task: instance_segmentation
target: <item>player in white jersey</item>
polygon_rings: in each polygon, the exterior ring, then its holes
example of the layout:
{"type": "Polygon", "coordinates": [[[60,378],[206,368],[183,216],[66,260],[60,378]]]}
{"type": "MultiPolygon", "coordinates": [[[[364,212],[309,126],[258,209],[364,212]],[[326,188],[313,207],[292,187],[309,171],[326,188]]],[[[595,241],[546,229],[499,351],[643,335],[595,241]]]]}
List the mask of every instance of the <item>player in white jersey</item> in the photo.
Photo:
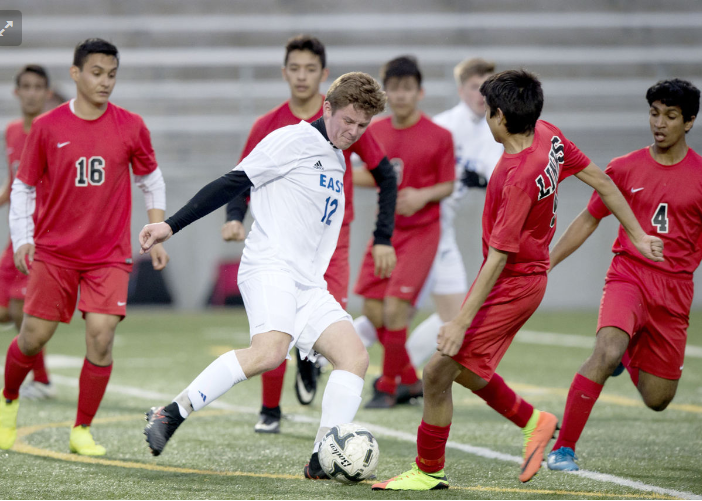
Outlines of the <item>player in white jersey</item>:
{"type": "MultiPolygon", "coordinates": [[[[482,83],[494,73],[495,63],[479,58],[463,60],[453,69],[461,102],[452,108],[435,116],[433,122],[451,131],[455,150],[456,168],[456,182],[452,195],[441,201],[441,238],[432,268],[415,305],[419,307],[431,295],[437,311],[413,330],[406,345],[413,367],[420,367],[436,350],[437,338],[440,326],[457,315],[467,292],[467,277],[461,254],[456,241],[454,222],[460,203],[471,187],[485,188],[492,172],[503,151],[502,145],[494,140],[485,118],[485,106],[484,99],[479,90],[482,83]]],[[[375,329],[365,315],[355,319],[354,324],[366,346],[370,346],[378,338],[375,329]]],[[[400,385],[398,389],[398,403],[403,402],[414,396],[400,385]]]]}
{"type": "MultiPolygon", "coordinates": [[[[346,167],[341,151],[351,146],[366,130],[372,117],[384,110],[385,96],[377,83],[368,74],[356,72],[343,75],[332,84],[326,96],[322,117],[311,124],[304,122],[276,130],[263,139],[235,169],[206,186],[176,214],[164,222],[145,226],[139,237],[143,252],[148,252],[153,244],[164,241],[182,228],[218,208],[251,187],[251,209],[255,222],[246,240],[238,280],[250,324],[251,344],[247,349],[233,350],[217,358],[169,405],[151,409],[147,414],[146,436],[153,455],[159,455],[177,428],[191,412],[199,410],[242,381],[279,366],[294,345],[305,355],[318,353],[326,357],[333,366],[322,401],[322,415],[311,459],[304,469],[305,477],[315,479],[328,478],[320,466],[317,453],[322,439],[332,426],[352,421],[360,404],[363,381],[368,364],[368,354],[354,330],[350,317],[328,291],[323,277],[335,248],[344,214],[343,175],[346,167]]],[[[396,190],[385,190],[386,201],[381,199],[378,225],[392,236],[396,190]]],[[[379,273],[388,276],[396,263],[392,246],[378,244],[376,251],[381,255],[379,273]]]]}

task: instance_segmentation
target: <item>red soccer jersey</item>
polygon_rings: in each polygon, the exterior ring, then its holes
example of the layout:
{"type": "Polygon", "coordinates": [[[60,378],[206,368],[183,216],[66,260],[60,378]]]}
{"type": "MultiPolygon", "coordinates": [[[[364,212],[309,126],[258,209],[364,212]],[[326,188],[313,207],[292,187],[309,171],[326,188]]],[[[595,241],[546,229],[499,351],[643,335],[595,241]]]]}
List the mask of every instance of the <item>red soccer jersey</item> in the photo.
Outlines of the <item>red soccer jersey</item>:
{"type": "Polygon", "coordinates": [[[11,122],[7,125],[5,133],[6,151],[9,173],[9,183],[12,184],[17,174],[21,156],[28,134],[24,130],[24,119],[18,119],[11,122]]]}
{"type": "MultiPolygon", "coordinates": [[[[664,262],[654,263],[644,258],[633,245],[621,225],[612,249],[613,253],[624,254],[645,266],[672,273],[691,275],[698,267],[702,258],[702,157],[690,148],[683,160],[673,165],[663,165],[655,161],[647,147],[610,161],[606,172],[619,188],[645,232],[660,237],[664,242],[664,262]]],[[[588,205],[588,210],[597,220],[611,214],[595,191],[588,205]]]]}
{"type": "Polygon", "coordinates": [[[87,269],[111,264],[130,271],[132,259],[130,236],[131,207],[130,164],[135,175],[146,175],[156,170],[157,166],[149,132],[140,116],[109,103],[102,117],[92,121],[80,119],[71,111],[70,103],[66,103],[34,120],[21,160],[18,178],[26,184],[37,187],[37,208],[35,214],[35,231],[36,259],[73,269],[87,269]]]}
{"type": "MultiPolygon", "coordinates": [[[[367,132],[349,149],[344,152],[346,170],[343,178],[345,199],[345,210],[343,224],[350,224],[354,217],[353,202],[353,192],[352,169],[350,158],[350,152],[356,152],[368,166],[369,169],[374,169],[385,155],[382,149],[374,139],[367,132]]],[[[297,124],[302,120],[292,113],[288,100],[278,107],[260,117],[254,122],[241,155],[240,161],[250,154],[257,144],[270,133],[282,127],[297,124]]],[[[322,117],[323,105],[312,117],[305,120],[308,122],[312,122],[322,117]]]]}
{"type": "MultiPolygon", "coordinates": [[[[423,114],[417,123],[405,129],[396,129],[392,124],[391,117],[386,117],[373,122],[369,128],[384,149],[396,173],[398,182],[398,191],[408,187],[417,189],[455,180],[455,167],[453,141],[449,131],[435,124],[423,114]]],[[[439,202],[431,202],[411,216],[395,215],[395,227],[400,228],[409,228],[432,223],[439,224],[440,208],[439,202]]]]}
{"type": "Polygon", "coordinates": [[[532,146],[516,154],[503,153],[495,168],[488,185],[482,221],[483,229],[483,254],[486,259],[489,247],[510,253],[504,271],[514,275],[524,275],[545,272],[549,269],[549,245],[555,233],[558,183],[567,177],[577,173],[589,165],[591,161],[552,124],[539,120],[536,125],[532,146]]]}

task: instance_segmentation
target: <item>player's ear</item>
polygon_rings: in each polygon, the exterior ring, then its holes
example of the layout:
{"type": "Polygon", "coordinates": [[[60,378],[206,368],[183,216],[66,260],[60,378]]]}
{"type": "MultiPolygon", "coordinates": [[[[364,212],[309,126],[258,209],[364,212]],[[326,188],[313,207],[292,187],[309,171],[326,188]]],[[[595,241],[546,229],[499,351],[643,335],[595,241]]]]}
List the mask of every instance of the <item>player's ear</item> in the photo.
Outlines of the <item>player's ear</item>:
{"type": "Polygon", "coordinates": [[[329,75],[329,69],[327,68],[323,68],[322,72],[322,76],[321,81],[322,82],[326,81],[329,75]]]}
{"type": "Polygon", "coordinates": [[[78,81],[80,70],[81,69],[74,65],[73,64],[70,68],[69,72],[71,77],[76,84],[78,81]]]}
{"type": "Polygon", "coordinates": [[[685,127],[685,131],[686,133],[690,131],[692,128],[693,127],[696,116],[692,116],[689,121],[685,122],[684,127],[685,127]]]}

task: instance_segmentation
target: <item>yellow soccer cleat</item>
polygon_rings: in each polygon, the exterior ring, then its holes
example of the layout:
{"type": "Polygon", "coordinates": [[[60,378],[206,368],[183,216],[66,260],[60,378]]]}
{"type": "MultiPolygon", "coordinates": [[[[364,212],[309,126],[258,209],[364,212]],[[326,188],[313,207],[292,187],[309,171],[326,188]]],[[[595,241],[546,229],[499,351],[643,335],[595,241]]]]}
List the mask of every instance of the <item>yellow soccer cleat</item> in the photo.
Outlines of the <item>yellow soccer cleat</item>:
{"type": "Polygon", "coordinates": [[[17,436],[17,427],[16,427],[19,405],[19,399],[12,400],[8,400],[0,395],[0,449],[6,450],[12,448],[17,436]]]}
{"type": "Polygon", "coordinates": [[[410,470],[398,476],[392,478],[384,482],[377,483],[372,485],[372,490],[392,490],[415,491],[423,491],[444,489],[448,489],[449,485],[443,469],[438,472],[430,474],[421,471],[415,463],[410,470]]]}
{"type": "Polygon", "coordinates": [[[70,451],[79,455],[92,456],[101,456],[106,454],[106,450],[103,446],[96,444],[90,432],[90,427],[85,425],[80,425],[72,428],[69,441],[70,451]]]}
{"type": "Polygon", "coordinates": [[[552,438],[557,428],[558,422],[557,418],[552,414],[534,409],[532,416],[523,430],[524,438],[523,456],[524,460],[521,466],[521,473],[518,479],[522,482],[529,482],[538,472],[542,463],[545,449],[552,438]]]}

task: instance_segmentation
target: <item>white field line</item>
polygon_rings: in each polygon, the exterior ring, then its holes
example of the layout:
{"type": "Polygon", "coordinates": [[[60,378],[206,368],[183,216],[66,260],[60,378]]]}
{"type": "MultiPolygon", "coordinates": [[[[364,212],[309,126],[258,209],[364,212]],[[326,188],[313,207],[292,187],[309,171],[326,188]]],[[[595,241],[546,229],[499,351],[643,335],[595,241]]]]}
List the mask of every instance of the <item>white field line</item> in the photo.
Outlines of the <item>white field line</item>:
{"type": "MultiPolygon", "coordinates": [[[[521,330],[514,339],[515,342],[556,346],[586,348],[590,349],[594,348],[595,340],[595,335],[587,336],[560,333],[542,332],[525,330],[521,330]]],[[[696,358],[702,358],[702,347],[686,344],[685,357],[696,358]]]]}
{"type": "MultiPolygon", "coordinates": [[[[624,478],[592,471],[580,470],[581,471],[568,473],[603,482],[611,483],[641,491],[676,497],[683,499],[697,499],[702,500],[702,496],[693,493],[655,486],[624,478]]],[[[112,393],[154,401],[155,404],[169,401],[176,395],[170,395],[163,393],[123,385],[109,384],[107,390],[112,393]]],[[[508,462],[521,463],[522,458],[517,456],[502,453],[485,448],[449,441],[447,447],[488,459],[495,459],[508,462]]],[[[376,435],[388,437],[416,444],[416,435],[396,430],[372,423],[357,422],[369,429],[376,435]]],[[[260,409],[256,408],[238,406],[216,401],[207,406],[211,408],[223,409],[241,413],[257,415],[260,409]]],[[[57,384],[74,388],[78,388],[78,378],[52,374],[52,381],[57,384]]],[[[318,419],[302,415],[289,414],[284,416],[291,421],[310,424],[318,424],[318,419]]],[[[541,467],[547,467],[544,461],[541,467]]],[[[0,370],[4,370],[4,367],[0,366],[0,370]]],[[[71,357],[61,356],[66,359],[71,357]]]]}

